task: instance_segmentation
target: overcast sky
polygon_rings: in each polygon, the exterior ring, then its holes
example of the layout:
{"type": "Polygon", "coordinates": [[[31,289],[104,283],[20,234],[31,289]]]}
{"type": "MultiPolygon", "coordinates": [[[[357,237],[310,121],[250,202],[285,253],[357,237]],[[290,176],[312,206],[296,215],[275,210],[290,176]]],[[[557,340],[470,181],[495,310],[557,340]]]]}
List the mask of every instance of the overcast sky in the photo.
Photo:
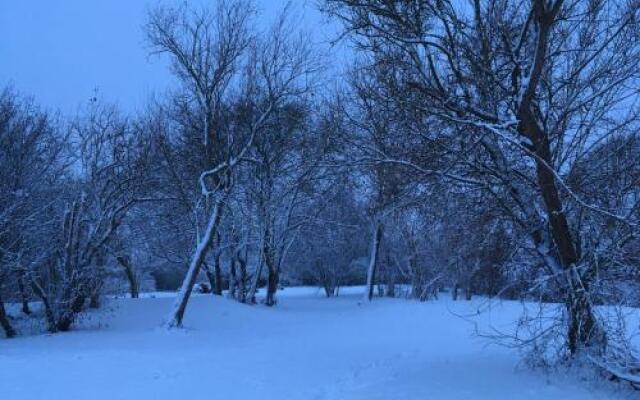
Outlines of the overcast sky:
{"type": "MultiPolygon", "coordinates": [[[[67,114],[74,113],[81,104],[91,98],[97,88],[101,97],[112,102],[116,102],[127,111],[135,111],[154,93],[161,93],[171,86],[173,79],[169,74],[165,60],[157,57],[148,57],[141,28],[144,23],[147,9],[158,1],[146,0],[0,0],[0,87],[10,83],[21,92],[34,96],[38,102],[48,108],[59,109],[67,114]]],[[[336,28],[324,23],[324,17],[315,9],[315,0],[293,0],[293,5],[304,22],[304,26],[312,32],[315,41],[325,43],[335,36],[336,28]]],[[[254,0],[262,13],[257,23],[266,25],[284,6],[287,0],[254,0]]],[[[201,3],[206,0],[192,0],[201,3]]]]}

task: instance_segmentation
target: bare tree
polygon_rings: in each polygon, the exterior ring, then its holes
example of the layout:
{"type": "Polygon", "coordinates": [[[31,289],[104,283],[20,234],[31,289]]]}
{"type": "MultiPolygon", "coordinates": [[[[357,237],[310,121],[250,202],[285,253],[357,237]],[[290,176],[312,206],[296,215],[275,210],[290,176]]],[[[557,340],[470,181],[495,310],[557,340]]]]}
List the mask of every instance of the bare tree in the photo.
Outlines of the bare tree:
{"type": "MultiPolygon", "coordinates": [[[[584,246],[592,243],[580,239],[579,225],[574,216],[580,214],[596,215],[618,225],[622,233],[634,235],[637,227],[629,210],[635,210],[637,203],[623,211],[589,203],[568,185],[566,176],[592,149],[594,144],[634,129],[637,125],[637,105],[630,100],[637,92],[639,50],[637,18],[639,4],[635,2],[599,2],[533,1],[526,5],[516,1],[492,2],[474,1],[467,5],[454,2],[421,0],[403,2],[327,0],[324,8],[343,22],[359,48],[371,54],[377,70],[384,70],[378,92],[395,110],[414,110],[417,114],[412,131],[437,143],[439,139],[457,138],[451,143],[462,148],[463,157],[446,158],[456,162],[446,169],[427,169],[408,157],[376,157],[381,161],[409,166],[418,173],[437,176],[483,190],[489,198],[504,206],[504,211],[515,224],[529,234],[529,243],[562,288],[566,312],[565,331],[567,353],[574,355],[583,351],[597,355],[606,349],[606,329],[596,316],[590,296],[595,264],[588,255],[597,250],[584,246]],[[416,123],[421,119],[439,125],[439,130],[430,132],[416,123]],[[629,106],[624,114],[617,111],[621,105],[629,106]]],[[[456,148],[450,144],[443,154],[452,155],[456,148]]]]}
{"type": "MultiPolygon", "coordinates": [[[[68,163],[65,152],[67,138],[61,132],[57,119],[52,115],[41,110],[29,99],[22,96],[11,88],[5,88],[0,93],[0,169],[0,242],[0,291],[8,294],[10,299],[20,298],[23,304],[23,312],[29,313],[28,302],[31,296],[29,284],[29,272],[33,265],[41,262],[50,240],[49,234],[55,221],[55,213],[50,211],[60,197],[56,187],[64,176],[68,163]],[[10,281],[17,282],[17,285],[8,285],[10,281]]],[[[8,337],[16,334],[11,325],[4,308],[4,304],[0,300],[0,321],[8,337]]]]}
{"type": "Polygon", "coordinates": [[[252,38],[253,46],[248,46],[251,37],[248,25],[253,10],[247,1],[219,2],[219,7],[213,12],[207,10],[195,11],[185,8],[178,11],[162,8],[151,13],[146,29],[149,42],[156,51],[169,54],[174,64],[174,71],[198,106],[198,114],[202,116],[205,148],[213,157],[207,161],[208,165],[200,175],[199,181],[208,220],[198,235],[198,243],[191,259],[187,273],[168,323],[169,326],[181,326],[189,297],[214,238],[232,188],[234,169],[247,158],[248,152],[256,137],[261,134],[272,114],[289,98],[298,96],[306,91],[304,79],[314,68],[309,51],[302,40],[292,43],[290,29],[283,14],[263,42],[252,38]],[[223,104],[228,112],[241,111],[247,118],[241,121],[226,118],[227,124],[214,123],[213,118],[222,119],[223,104]],[[232,99],[230,86],[238,89],[232,99]],[[215,133],[212,129],[215,125],[219,128],[215,133]]]}

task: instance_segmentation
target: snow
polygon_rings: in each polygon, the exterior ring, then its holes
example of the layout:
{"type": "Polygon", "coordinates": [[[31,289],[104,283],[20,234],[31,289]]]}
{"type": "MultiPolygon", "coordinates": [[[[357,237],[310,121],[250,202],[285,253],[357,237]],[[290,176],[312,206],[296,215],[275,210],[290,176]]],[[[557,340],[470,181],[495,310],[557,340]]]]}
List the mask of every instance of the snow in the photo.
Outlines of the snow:
{"type": "MultiPolygon", "coordinates": [[[[508,400],[537,399],[554,400],[625,399],[636,394],[595,383],[583,382],[562,373],[545,374],[520,366],[518,353],[511,349],[488,345],[485,340],[474,335],[474,325],[456,315],[474,313],[483,300],[455,303],[447,299],[422,303],[400,299],[376,299],[367,304],[361,302],[363,288],[342,288],[340,298],[324,298],[317,288],[288,288],[280,292],[278,307],[249,306],[211,295],[194,295],[187,310],[183,330],[169,330],[160,327],[174,299],[164,293],[149,295],[139,299],[111,299],[105,309],[84,320],[76,330],[65,334],[32,336],[0,341],[0,396],[4,399],[226,399],[367,399],[508,400]]],[[[491,314],[492,323],[504,327],[516,320],[520,309],[517,303],[504,302],[495,305],[491,314]]],[[[483,314],[478,319],[488,321],[490,316],[483,314]]]]}

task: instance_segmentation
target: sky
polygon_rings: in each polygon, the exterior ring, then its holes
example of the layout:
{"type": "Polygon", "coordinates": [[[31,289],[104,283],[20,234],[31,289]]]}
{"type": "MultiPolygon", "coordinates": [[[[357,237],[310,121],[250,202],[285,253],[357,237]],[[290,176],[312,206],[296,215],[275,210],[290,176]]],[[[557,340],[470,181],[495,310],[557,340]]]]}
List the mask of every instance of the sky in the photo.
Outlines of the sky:
{"type": "MultiPolygon", "coordinates": [[[[0,0],[0,83],[0,87],[10,84],[22,93],[33,96],[37,102],[47,108],[61,111],[65,114],[72,114],[97,94],[104,100],[115,103],[130,113],[142,108],[152,95],[161,94],[176,84],[170,73],[166,59],[156,56],[149,57],[142,30],[148,8],[160,2],[149,0],[0,0]]],[[[292,4],[304,27],[320,45],[325,45],[337,32],[335,25],[330,25],[315,7],[315,0],[292,0],[292,4]]],[[[254,0],[261,13],[255,23],[267,25],[285,5],[288,0],[254,0]]],[[[207,0],[192,0],[188,3],[206,4],[207,0]]],[[[164,4],[181,0],[164,0],[164,4]]]]}

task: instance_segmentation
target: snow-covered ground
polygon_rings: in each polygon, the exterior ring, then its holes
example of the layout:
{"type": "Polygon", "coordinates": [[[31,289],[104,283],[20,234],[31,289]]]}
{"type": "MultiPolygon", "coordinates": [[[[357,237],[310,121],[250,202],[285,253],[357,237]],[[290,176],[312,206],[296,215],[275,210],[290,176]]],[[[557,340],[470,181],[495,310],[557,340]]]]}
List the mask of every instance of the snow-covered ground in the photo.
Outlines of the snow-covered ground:
{"type": "MultiPolygon", "coordinates": [[[[479,302],[452,302],[447,299],[424,303],[395,299],[377,299],[371,304],[359,305],[361,289],[344,290],[339,298],[325,299],[319,290],[310,288],[288,288],[281,292],[278,307],[248,306],[208,295],[195,296],[190,303],[183,330],[168,331],[159,327],[171,304],[171,296],[159,295],[138,299],[115,299],[102,311],[83,321],[76,331],[63,334],[34,336],[0,341],[0,399],[30,399],[110,399],[216,399],[309,400],[330,399],[515,400],[629,399],[638,394],[597,383],[571,378],[564,374],[532,371],[519,364],[519,356],[511,349],[487,345],[486,341],[474,335],[474,326],[457,315],[473,313],[479,302]]],[[[516,303],[495,304],[491,313],[492,324],[504,327],[516,319],[520,308],[516,303]]],[[[486,322],[489,317],[484,314],[478,318],[486,322]]]]}

